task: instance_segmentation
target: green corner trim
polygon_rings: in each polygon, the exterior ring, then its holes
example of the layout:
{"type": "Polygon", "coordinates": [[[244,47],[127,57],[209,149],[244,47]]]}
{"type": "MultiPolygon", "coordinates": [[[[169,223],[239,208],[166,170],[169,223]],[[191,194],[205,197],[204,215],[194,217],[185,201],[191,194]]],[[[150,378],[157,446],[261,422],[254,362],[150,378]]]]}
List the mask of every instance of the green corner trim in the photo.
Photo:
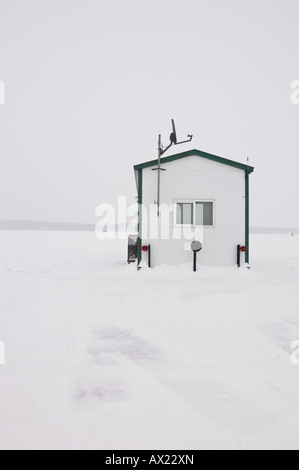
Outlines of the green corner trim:
{"type": "Polygon", "coordinates": [[[249,263],[250,255],[250,245],[249,236],[250,238],[249,231],[249,173],[247,170],[245,173],[245,244],[247,248],[245,256],[245,259],[246,263],[249,263]]]}
{"type": "Polygon", "coordinates": [[[138,267],[142,259],[142,203],[143,181],[143,173],[142,169],[139,169],[138,172],[138,231],[137,252],[137,265],[138,267]]]}
{"type": "MultiPolygon", "coordinates": [[[[193,150],[165,157],[161,159],[161,164],[163,164],[181,159],[193,156],[197,156],[203,158],[233,167],[246,171],[249,174],[254,171],[254,167],[231,160],[214,155],[201,151],[193,149],[193,150]]],[[[154,160],[139,164],[134,166],[135,171],[136,171],[158,165],[158,160],[154,160]]]]}

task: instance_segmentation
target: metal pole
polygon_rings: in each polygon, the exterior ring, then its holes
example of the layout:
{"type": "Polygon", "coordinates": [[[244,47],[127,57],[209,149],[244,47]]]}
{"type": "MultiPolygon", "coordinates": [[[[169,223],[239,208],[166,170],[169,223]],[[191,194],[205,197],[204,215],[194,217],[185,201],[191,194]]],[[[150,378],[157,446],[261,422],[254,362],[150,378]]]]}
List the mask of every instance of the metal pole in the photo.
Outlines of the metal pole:
{"type": "Polygon", "coordinates": [[[241,247],[239,244],[237,247],[237,265],[239,269],[241,265],[241,247]]]}
{"type": "Polygon", "coordinates": [[[193,271],[196,272],[197,270],[197,253],[196,251],[192,252],[194,253],[193,258],[193,271]]]}

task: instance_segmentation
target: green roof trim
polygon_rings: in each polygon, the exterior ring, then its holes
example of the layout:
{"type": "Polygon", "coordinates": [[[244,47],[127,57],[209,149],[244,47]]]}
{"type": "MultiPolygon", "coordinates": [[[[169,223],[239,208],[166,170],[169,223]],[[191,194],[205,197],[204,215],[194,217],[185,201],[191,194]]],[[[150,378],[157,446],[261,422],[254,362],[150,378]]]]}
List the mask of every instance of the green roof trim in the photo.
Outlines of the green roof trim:
{"type": "MultiPolygon", "coordinates": [[[[195,150],[192,150],[177,154],[166,157],[161,158],[161,164],[163,164],[185,158],[193,156],[197,156],[203,158],[219,163],[227,165],[241,170],[245,170],[249,174],[254,172],[254,167],[231,160],[214,155],[201,151],[193,149],[195,150]]],[[[141,164],[135,165],[134,168],[135,171],[140,170],[154,166],[158,165],[158,160],[153,160],[141,164]]]]}
{"type": "Polygon", "coordinates": [[[247,249],[245,255],[245,260],[249,265],[250,253],[250,242],[249,221],[249,174],[247,171],[245,174],[245,245],[247,249]]]}

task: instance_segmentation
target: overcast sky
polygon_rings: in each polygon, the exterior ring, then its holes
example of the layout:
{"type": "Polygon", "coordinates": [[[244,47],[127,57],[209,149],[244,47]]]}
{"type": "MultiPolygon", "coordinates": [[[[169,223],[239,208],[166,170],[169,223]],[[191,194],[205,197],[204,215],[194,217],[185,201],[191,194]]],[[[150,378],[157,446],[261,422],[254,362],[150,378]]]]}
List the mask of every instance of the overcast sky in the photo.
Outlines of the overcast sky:
{"type": "MultiPolygon", "coordinates": [[[[153,0],[149,2],[132,0],[0,0],[0,78],[6,86],[6,105],[0,105],[0,219],[21,219],[75,222],[93,222],[95,207],[101,203],[115,202],[118,195],[126,195],[131,204],[136,194],[132,165],[156,157],[157,135],[161,131],[166,145],[170,131],[170,119],[175,117],[179,138],[185,138],[188,132],[195,134],[192,147],[243,162],[248,158],[256,170],[251,179],[251,224],[257,226],[299,226],[299,105],[291,105],[291,83],[299,78],[299,0],[153,0]]],[[[191,147],[177,147],[181,151],[191,147]]]]}

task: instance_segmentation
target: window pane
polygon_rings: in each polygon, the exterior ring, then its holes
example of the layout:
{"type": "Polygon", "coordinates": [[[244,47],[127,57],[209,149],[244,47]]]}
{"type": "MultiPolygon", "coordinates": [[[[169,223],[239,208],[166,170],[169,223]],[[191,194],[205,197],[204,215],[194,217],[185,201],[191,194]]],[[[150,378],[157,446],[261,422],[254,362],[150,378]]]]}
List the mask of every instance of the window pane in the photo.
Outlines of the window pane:
{"type": "Polygon", "coordinates": [[[193,225],[193,203],[177,203],[177,219],[176,223],[179,224],[193,225]]]}
{"type": "Polygon", "coordinates": [[[213,226],[213,202],[196,202],[196,225],[201,226],[213,226]]]}

